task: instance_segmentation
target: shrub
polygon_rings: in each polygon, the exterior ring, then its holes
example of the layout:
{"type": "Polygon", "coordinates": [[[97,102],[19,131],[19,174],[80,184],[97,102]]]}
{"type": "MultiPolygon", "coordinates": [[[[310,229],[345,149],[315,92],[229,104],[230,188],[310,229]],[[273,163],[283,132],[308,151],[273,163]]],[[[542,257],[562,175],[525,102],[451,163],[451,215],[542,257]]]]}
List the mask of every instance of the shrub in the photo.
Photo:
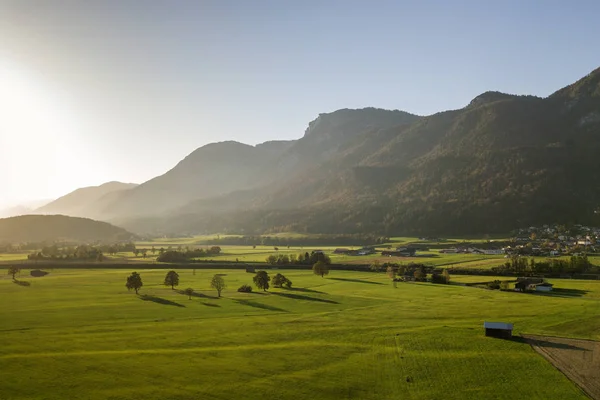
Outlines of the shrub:
{"type": "Polygon", "coordinates": [[[487,283],[487,286],[489,289],[496,290],[500,289],[500,282],[499,280],[495,280],[495,281],[487,283]]]}
{"type": "Polygon", "coordinates": [[[241,285],[243,286],[239,287],[237,291],[239,292],[243,292],[248,293],[252,292],[252,287],[249,285],[241,285]]]}

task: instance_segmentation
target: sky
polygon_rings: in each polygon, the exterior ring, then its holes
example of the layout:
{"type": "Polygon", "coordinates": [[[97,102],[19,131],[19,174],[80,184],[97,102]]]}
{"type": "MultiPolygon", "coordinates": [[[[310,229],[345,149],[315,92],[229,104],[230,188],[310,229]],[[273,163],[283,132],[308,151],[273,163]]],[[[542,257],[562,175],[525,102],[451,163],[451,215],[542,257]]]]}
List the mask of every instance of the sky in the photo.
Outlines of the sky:
{"type": "Polygon", "coordinates": [[[230,139],[253,145],[270,140],[299,138],[317,114],[344,108],[376,107],[402,110],[421,115],[462,107],[479,94],[489,90],[545,96],[573,82],[600,66],[598,50],[600,1],[508,0],[371,1],[337,0],[169,0],[79,0],[0,0],[0,181],[0,207],[25,201],[58,197],[77,188],[115,180],[140,183],[169,170],[193,150],[208,143],[230,139]]]}

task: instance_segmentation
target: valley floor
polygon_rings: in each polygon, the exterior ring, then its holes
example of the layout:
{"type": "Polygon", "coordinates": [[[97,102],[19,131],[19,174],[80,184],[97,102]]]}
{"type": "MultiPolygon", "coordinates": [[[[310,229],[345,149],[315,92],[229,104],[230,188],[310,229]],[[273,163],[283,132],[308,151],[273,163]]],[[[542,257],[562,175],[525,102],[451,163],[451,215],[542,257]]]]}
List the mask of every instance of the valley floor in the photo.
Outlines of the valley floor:
{"type": "Polygon", "coordinates": [[[140,270],[144,285],[138,296],[124,288],[128,270],[58,270],[42,278],[29,278],[24,270],[19,279],[31,282],[30,286],[15,285],[3,272],[0,282],[0,330],[4,342],[0,349],[0,399],[194,399],[268,398],[287,399],[502,399],[586,399],[586,394],[523,341],[485,338],[482,327],[484,320],[514,322],[516,333],[600,340],[600,282],[559,281],[555,284],[580,286],[576,296],[535,295],[494,291],[456,285],[435,285],[428,283],[400,283],[395,289],[384,273],[333,271],[325,279],[314,275],[310,270],[277,270],[293,281],[293,289],[271,289],[267,292],[239,293],[235,290],[243,284],[252,284],[252,274],[237,270],[180,270],[180,290],[190,287],[197,291],[191,298],[162,284],[167,269],[140,270]],[[211,276],[220,272],[228,286],[219,299],[209,285],[211,276]]]}

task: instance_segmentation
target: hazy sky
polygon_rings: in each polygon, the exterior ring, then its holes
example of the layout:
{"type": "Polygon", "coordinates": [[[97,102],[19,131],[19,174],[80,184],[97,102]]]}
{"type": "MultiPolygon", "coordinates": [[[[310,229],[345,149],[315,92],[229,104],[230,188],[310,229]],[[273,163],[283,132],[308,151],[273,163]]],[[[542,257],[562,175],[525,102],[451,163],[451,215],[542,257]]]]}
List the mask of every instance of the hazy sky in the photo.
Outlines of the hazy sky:
{"type": "Polygon", "coordinates": [[[343,108],[373,106],[426,114],[463,106],[485,90],[545,96],[599,67],[600,1],[454,0],[425,1],[275,0],[204,1],[96,0],[0,0],[0,205],[30,199],[56,197],[74,189],[113,180],[140,182],[167,171],[195,148],[214,141],[233,140],[254,144],[268,140],[298,138],[317,114],[343,108]]]}

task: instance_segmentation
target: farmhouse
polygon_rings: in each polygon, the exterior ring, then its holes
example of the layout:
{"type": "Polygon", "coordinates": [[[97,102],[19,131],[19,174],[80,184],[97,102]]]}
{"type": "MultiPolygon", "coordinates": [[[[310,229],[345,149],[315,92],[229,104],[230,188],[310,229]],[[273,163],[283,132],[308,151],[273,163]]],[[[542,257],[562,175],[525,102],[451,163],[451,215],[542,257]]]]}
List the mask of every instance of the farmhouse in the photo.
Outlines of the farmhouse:
{"type": "Polygon", "coordinates": [[[335,254],[347,254],[351,253],[351,250],[346,248],[337,248],[332,252],[335,254]]]}
{"type": "Polygon", "coordinates": [[[553,290],[553,284],[547,282],[541,278],[518,278],[514,288],[517,290],[524,291],[528,290],[542,292],[548,292],[553,290]]]}
{"type": "Polygon", "coordinates": [[[513,324],[509,323],[497,322],[484,322],[485,336],[509,339],[512,337],[513,324]]]}
{"type": "Polygon", "coordinates": [[[535,290],[539,292],[548,292],[552,291],[553,287],[553,284],[546,282],[543,283],[534,285],[535,290]]]}

